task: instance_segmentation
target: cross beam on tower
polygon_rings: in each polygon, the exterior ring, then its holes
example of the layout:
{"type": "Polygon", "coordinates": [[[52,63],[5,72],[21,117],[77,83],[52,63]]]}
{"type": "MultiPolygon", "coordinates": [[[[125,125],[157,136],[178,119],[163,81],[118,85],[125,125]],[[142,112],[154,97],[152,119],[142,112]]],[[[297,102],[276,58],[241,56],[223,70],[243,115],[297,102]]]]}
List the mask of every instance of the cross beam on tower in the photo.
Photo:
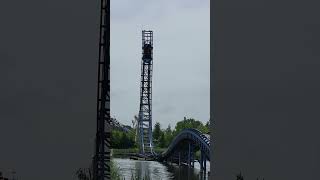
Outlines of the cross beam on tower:
{"type": "Polygon", "coordinates": [[[111,136],[110,113],[110,0],[101,0],[100,9],[100,23],[99,46],[98,76],[97,99],[97,121],[95,145],[95,153],[93,161],[94,180],[103,180],[110,179],[110,140],[111,136]]]}

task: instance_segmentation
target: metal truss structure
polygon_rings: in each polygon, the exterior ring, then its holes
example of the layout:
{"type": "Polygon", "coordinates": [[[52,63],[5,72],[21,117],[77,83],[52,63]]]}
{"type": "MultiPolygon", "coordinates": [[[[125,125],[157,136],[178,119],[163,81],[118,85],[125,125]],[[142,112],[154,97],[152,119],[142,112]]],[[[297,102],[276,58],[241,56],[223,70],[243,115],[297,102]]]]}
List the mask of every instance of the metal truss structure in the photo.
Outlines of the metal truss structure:
{"type": "Polygon", "coordinates": [[[100,24],[99,47],[98,75],[97,101],[97,125],[96,129],[95,150],[95,154],[93,160],[93,166],[94,180],[103,180],[110,179],[110,148],[111,128],[110,105],[110,0],[101,0],[100,9],[100,24]]]}
{"type": "Polygon", "coordinates": [[[141,72],[141,76],[140,99],[140,106],[138,120],[138,141],[140,153],[147,156],[153,156],[154,154],[153,148],[152,129],[152,79],[153,57],[153,31],[149,31],[143,30],[142,33],[142,51],[141,72]]]}
{"type": "Polygon", "coordinates": [[[205,171],[206,171],[206,160],[210,161],[210,135],[201,133],[199,130],[195,129],[185,129],[179,133],[173,140],[167,149],[167,150],[157,156],[158,160],[161,161],[169,161],[174,162],[180,165],[180,164],[184,163],[188,165],[193,167],[194,165],[194,155],[197,150],[201,152],[199,161],[200,165],[200,170],[205,171]]]}

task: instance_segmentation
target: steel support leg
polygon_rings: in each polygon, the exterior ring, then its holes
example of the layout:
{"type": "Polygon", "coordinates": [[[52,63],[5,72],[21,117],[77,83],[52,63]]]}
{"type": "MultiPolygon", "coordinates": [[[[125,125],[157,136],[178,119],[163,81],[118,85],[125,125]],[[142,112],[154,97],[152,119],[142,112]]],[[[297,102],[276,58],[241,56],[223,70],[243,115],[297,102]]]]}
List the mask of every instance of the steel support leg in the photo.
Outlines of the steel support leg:
{"type": "Polygon", "coordinates": [[[206,173],[206,156],[204,154],[203,158],[204,157],[203,163],[204,165],[203,164],[204,168],[204,173],[206,173]]]}
{"type": "Polygon", "coordinates": [[[201,151],[200,156],[200,162],[199,160],[200,166],[200,171],[204,170],[203,169],[203,155],[201,151]]]}
{"type": "Polygon", "coordinates": [[[181,159],[180,154],[181,156],[180,150],[179,153],[179,167],[181,164],[181,159]]]}
{"type": "Polygon", "coordinates": [[[191,148],[192,152],[191,150],[192,154],[191,156],[192,160],[192,168],[194,168],[195,159],[195,155],[194,146],[195,145],[191,144],[191,148]]]}
{"type": "Polygon", "coordinates": [[[191,164],[191,145],[189,141],[188,157],[188,165],[190,168],[191,164]]]}

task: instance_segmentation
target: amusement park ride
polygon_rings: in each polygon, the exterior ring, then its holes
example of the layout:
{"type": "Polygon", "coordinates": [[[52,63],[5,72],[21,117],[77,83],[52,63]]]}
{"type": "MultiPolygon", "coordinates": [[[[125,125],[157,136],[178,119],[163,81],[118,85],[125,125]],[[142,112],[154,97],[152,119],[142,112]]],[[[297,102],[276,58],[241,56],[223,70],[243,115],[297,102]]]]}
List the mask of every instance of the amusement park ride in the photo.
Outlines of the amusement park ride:
{"type": "Polygon", "coordinates": [[[138,141],[140,154],[148,156],[153,156],[154,154],[153,148],[152,129],[152,79],[153,57],[153,31],[142,31],[142,51],[141,72],[141,76],[140,99],[140,106],[138,120],[138,141]]]}
{"type": "MultiPolygon", "coordinates": [[[[136,140],[139,146],[139,156],[160,161],[168,161],[175,162],[179,164],[186,164],[193,168],[195,150],[201,150],[201,157],[199,161],[201,167],[205,172],[206,161],[210,159],[210,135],[201,133],[200,131],[193,129],[186,129],[179,133],[173,140],[165,152],[158,154],[155,153],[153,148],[152,129],[152,82],[153,60],[153,31],[142,30],[142,49],[141,72],[140,97],[140,105],[138,117],[136,118],[137,124],[137,135],[136,140]]],[[[99,46],[98,74],[97,89],[97,106],[95,148],[92,166],[93,170],[93,180],[106,180],[111,178],[111,166],[110,162],[111,142],[111,129],[114,127],[127,131],[115,118],[111,118],[110,113],[110,0],[101,0],[100,5],[100,23],[99,46]]]]}

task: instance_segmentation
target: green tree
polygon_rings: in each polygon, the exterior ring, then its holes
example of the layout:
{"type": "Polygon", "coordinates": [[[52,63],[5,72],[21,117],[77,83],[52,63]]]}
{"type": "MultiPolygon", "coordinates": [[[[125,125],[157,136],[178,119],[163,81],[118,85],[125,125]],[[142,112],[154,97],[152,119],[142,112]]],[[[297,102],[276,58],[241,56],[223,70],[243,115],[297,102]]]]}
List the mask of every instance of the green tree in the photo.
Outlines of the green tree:
{"type": "Polygon", "coordinates": [[[170,123],[167,128],[164,132],[165,143],[165,147],[169,146],[169,145],[173,139],[174,138],[173,135],[173,131],[171,129],[170,123]]]}
{"type": "Polygon", "coordinates": [[[130,148],[131,146],[132,148],[137,147],[136,142],[136,132],[135,131],[137,130],[133,129],[131,130],[127,133],[129,140],[130,144],[130,148]]]}
{"type": "Polygon", "coordinates": [[[117,130],[112,130],[111,137],[111,148],[118,149],[123,149],[132,148],[136,147],[135,138],[135,131],[136,130],[132,129],[128,131],[130,132],[125,132],[117,130]]]}
{"type": "Polygon", "coordinates": [[[172,133],[171,127],[170,123],[165,131],[167,132],[165,133],[172,133]]]}
{"type": "Polygon", "coordinates": [[[128,144],[129,146],[129,139],[125,133],[121,133],[120,143],[120,147],[123,149],[125,149],[129,147],[128,144]]]}
{"type": "Polygon", "coordinates": [[[184,120],[178,122],[176,125],[174,132],[174,136],[175,136],[184,129],[189,128],[193,128],[197,129],[202,132],[205,133],[207,133],[208,129],[204,126],[202,122],[194,119],[192,118],[188,118],[188,120],[185,116],[184,120]]]}
{"type": "Polygon", "coordinates": [[[123,133],[117,130],[112,130],[111,135],[111,148],[119,148],[119,147],[121,143],[121,135],[123,133]]]}
{"type": "Polygon", "coordinates": [[[160,140],[159,139],[161,135],[162,131],[161,133],[161,126],[159,122],[157,122],[156,124],[155,122],[153,133],[153,138],[156,142],[160,140]]]}
{"type": "Polygon", "coordinates": [[[158,142],[159,146],[159,147],[163,148],[166,147],[165,133],[161,133],[159,140],[159,144],[158,142]]]}
{"type": "Polygon", "coordinates": [[[196,129],[197,129],[203,133],[208,133],[209,129],[204,125],[203,124],[199,125],[196,129]]]}

